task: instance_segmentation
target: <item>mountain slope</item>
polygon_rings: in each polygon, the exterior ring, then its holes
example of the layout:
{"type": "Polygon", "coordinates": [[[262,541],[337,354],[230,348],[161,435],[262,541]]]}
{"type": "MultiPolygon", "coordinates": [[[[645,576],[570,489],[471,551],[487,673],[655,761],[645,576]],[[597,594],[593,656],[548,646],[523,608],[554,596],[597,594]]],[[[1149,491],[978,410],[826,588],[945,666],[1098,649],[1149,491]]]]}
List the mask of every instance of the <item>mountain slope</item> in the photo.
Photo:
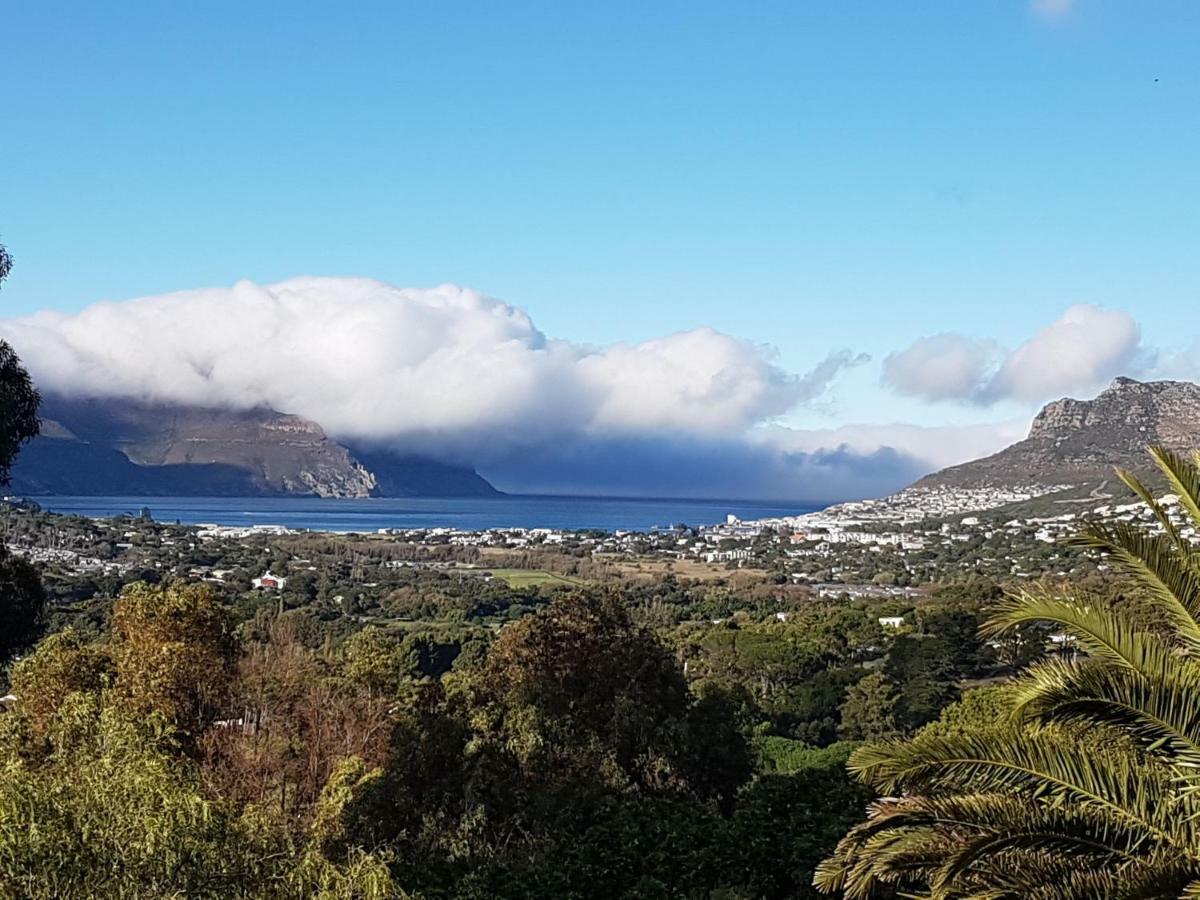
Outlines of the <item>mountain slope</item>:
{"type": "Polygon", "coordinates": [[[1153,444],[1189,450],[1200,445],[1200,386],[1189,382],[1171,381],[1140,382],[1129,378],[1118,378],[1093,400],[1062,399],[1048,404],[1037,414],[1027,438],[993,455],[939,471],[918,481],[914,488],[1034,485],[1095,485],[1112,478],[1114,465],[1145,473],[1149,471],[1146,447],[1153,444]]]}
{"type": "Polygon", "coordinates": [[[16,493],[248,496],[300,495],[332,497],[477,495],[495,491],[472,470],[422,461],[410,465],[377,453],[379,466],[386,469],[385,485],[344,446],[329,438],[318,423],[265,408],[243,411],[225,410],[114,399],[82,399],[48,396],[42,404],[43,434],[24,449],[14,468],[11,490],[16,493]]]}
{"type": "Polygon", "coordinates": [[[406,455],[397,455],[381,449],[371,449],[353,444],[350,452],[376,477],[376,495],[387,497],[431,496],[440,497],[484,497],[502,495],[490,483],[472,469],[406,455]]]}

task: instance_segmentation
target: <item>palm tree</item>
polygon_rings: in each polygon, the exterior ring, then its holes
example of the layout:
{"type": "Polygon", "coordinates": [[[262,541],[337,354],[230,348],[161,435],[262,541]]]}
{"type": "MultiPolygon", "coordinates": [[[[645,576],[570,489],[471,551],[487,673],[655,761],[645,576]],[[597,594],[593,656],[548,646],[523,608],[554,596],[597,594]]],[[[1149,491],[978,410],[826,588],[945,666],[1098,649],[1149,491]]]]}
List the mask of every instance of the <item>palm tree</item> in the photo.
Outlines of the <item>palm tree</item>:
{"type": "Polygon", "coordinates": [[[1121,602],[1042,589],[1018,593],[1005,601],[984,629],[991,636],[1036,622],[1054,623],[1073,636],[1082,654],[1043,661],[1024,672],[1006,693],[1011,712],[992,725],[956,734],[933,734],[866,745],[851,757],[850,768],[883,795],[817,870],[816,887],[851,898],[890,896],[982,900],[1200,897],[1200,551],[1190,540],[1200,531],[1200,450],[1189,458],[1157,446],[1149,451],[1193,526],[1182,530],[1143,482],[1124,470],[1117,473],[1145,504],[1157,525],[1090,524],[1072,542],[1106,555],[1110,566],[1133,577],[1137,588],[1121,602]]]}

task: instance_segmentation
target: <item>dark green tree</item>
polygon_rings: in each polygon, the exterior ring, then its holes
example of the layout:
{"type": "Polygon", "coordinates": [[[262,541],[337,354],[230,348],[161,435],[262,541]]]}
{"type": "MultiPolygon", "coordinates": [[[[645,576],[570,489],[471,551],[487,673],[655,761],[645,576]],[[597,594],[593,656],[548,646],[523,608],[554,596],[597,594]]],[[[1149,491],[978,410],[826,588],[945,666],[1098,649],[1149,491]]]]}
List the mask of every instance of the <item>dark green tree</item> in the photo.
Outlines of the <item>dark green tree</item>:
{"type": "MultiPolygon", "coordinates": [[[[501,631],[482,666],[471,676],[473,701],[484,713],[476,718],[484,739],[513,753],[527,776],[552,784],[566,778],[574,785],[590,783],[620,790],[696,789],[699,793],[728,791],[740,777],[736,772],[730,777],[711,771],[695,783],[688,778],[698,770],[689,758],[688,724],[717,714],[725,705],[715,701],[696,710],[678,663],[654,633],[633,624],[622,597],[585,595],[557,598],[548,608],[501,631]]],[[[739,771],[742,763],[731,753],[722,755],[739,771]]]]}
{"type": "MultiPolygon", "coordinates": [[[[38,412],[40,397],[16,353],[6,341],[0,341],[0,486],[8,485],[11,479],[11,467],[22,446],[38,434],[40,427],[38,412]]],[[[0,663],[32,643],[41,629],[45,606],[45,595],[37,572],[22,560],[14,558],[0,547],[0,620],[5,624],[0,630],[0,663]]],[[[12,259],[6,248],[0,243],[0,284],[12,269],[12,259]]]]}
{"type": "Polygon", "coordinates": [[[948,642],[937,636],[903,635],[895,641],[884,665],[884,673],[896,685],[899,695],[897,707],[897,720],[903,731],[910,732],[936,718],[943,708],[959,698],[958,673],[954,649],[948,642]]]}
{"type": "MultiPolygon", "coordinates": [[[[0,341],[0,486],[7,485],[11,479],[11,467],[21,447],[39,433],[40,423],[38,416],[40,396],[34,387],[31,379],[14,350],[6,341],[0,341]]],[[[0,284],[12,269],[12,259],[6,248],[0,244],[0,284]]]]}
{"type": "Polygon", "coordinates": [[[935,635],[943,640],[950,646],[955,664],[960,674],[965,676],[974,673],[980,666],[984,645],[978,634],[982,618],[979,613],[965,605],[960,604],[924,612],[920,617],[921,630],[927,634],[935,635]]]}
{"type": "Polygon", "coordinates": [[[737,889],[724,896],[797,900],[820,896],[811,883],[816,866],[841,834],[841,830],[861,819],[873,792],[854,781],[845,764],[852,745],[840,744],[821,750],[810,750],[797,754],[789,771],[761,776],[742,791],[722,845],[716,848],[724,881],[737,889]]]}
{"type": "Polygon", "coordinates": [[[899,708],[899,697],[893,682],[883,672],[874,672],[864,677],[849,689],[845,702],[841,706],[841,717],[840,734],[848,740],[875,740],[898,737],[901,732],[898,720],[899,708]]]}
{"type": "Polygon", "coordinates": [[[39,574],[34,567],[23,559],[12,555],[0,546],[0,619],[4,623],[0,628],[0,663],[32,645],[41,633],[45,618],[46,594],[39,574]]]}

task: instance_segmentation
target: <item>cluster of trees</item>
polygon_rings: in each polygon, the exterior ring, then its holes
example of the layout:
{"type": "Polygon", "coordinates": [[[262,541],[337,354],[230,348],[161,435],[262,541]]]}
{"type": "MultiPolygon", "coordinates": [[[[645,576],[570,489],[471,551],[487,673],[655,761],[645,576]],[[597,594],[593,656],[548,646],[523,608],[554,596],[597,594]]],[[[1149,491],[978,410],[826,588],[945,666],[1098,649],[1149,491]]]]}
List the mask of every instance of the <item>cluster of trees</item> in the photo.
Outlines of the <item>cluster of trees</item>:
{"type": "Polygon", "coordinates": [[[796,739],[812,746],[912,735],[959,698],[962,686],[1007,675],[1045,654],[1045,628],[1031,624],[1002,640],[982,639],[978,626],[1004,599],[1004,591],[992,580],[974,578],[940,585],[917,607],[899,605],[900,601],[809,601],[777,616],[736,615],[710,624],[685,626],[673,633],[691,676],[699,685],[716,684],[740,699],[757,735],[796,739]],[[882,625],[879,619],[895,617],[903,624],[882,625]]]}
{"type": "MultiPolygon", "coordinates": [[[[1073,637],[1081,653],[1036,663],[1011,683],[992,691],[910,740],[885,740],[864,746],[852,755],[850,769],[885,798],[875,802],[866,821],[853,828],[819,870],[817,884],[828,893],[854,898],[890,896],[1087,899],[1200,897],[1200,629],[1200,552],[1139,479],[1122,472],[1122,478],[1155,515],[1156,531],[1122,524],[1085,526],[1076,545],[1105,554],[1110,564],[1132,576],[1135,588],[1116,596],[1075,591],[1034,589],[1007,600],[986,626],[985,633],[1005,635],[1034,623],[1051,622],[1073,637]]],[[[1165,480],[1200,529],[1200,452],[1189,459],[1163,448],[1151,450],[1165,480]]]]}
{"type": "Polygon", "coordinates": [[[392,896],[390,878],[381,861],[361,854],[334,866],[262,812],[224,802],[204,787],[204,739],[226,697],[235,651],[228,613],[205,588],[140,586],[129,590],[116,606],[113,634],[105,642],[90,642],[71,630],[50,635],[11,669],[11,689],[16,698],[0,718],[0,881],[18,897],[121,896],[223,896],[246,892],[248,884],[264,896],[392,896]]]}
{"type": "Polygon", "coordinates": [[[612,593],[563,597],[500,632],[490,643],[441,643],[428,633],[403,638],[369,627],[331,650],[308,648],[278,614],[238,623],[209,587],[182,583],[128,587],[115,606],[110,633],[92,639],[70,630],[49,635],[11,669],[12,704],[0,717],[0,880],[28,896],[185,896],[665,897],[688,896],[788,897],[807,894],[815,864],[864,810],[869,792],[849,781],[844,766],[849,747],[807,751],[794,741],[758,753],[739,701],[715,685],[692,691],[674,652],[649,630],[634,623],[622,598],[612,593]]]}

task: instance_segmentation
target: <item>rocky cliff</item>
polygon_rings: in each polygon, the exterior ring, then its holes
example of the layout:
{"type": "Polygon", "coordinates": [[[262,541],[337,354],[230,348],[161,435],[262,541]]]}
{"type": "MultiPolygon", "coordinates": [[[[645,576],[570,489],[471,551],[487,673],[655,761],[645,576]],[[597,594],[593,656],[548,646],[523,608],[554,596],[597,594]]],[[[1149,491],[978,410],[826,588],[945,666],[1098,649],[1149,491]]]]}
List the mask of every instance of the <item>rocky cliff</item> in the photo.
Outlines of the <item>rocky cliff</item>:
{"type": "Polygon", "coordinates": [[[475,496],[496,491],[472,470],[425,460],[409,462],[377,453],[379,466],[386,468],[384,482],[346,447],[328,437],[318,423],[265,408],[239,411],[111,399],[81,399],[47,396],[42,404],[43,434],[23,450],[14,468],[11,492],[24,494],[203,495],[229,496],[298,495],[329,497],[409,496],[475,496]]]}
{"type": "Polygon", "coordinates": [[[1115,465],[1148,473],[1147,445],[1159,444],[1187,450],[1200,446],[1200,386],[1189,382],[1171,381],[1140,382],[1123,376],[1092,400],[1061,399],[1048,404],[1037,414],[1027,438],[994,455],[940,471],[917,482],[918,487],[953,486],[1004,486],[1030,484],[1090,485],[1111,478],[1115,465]]]}

